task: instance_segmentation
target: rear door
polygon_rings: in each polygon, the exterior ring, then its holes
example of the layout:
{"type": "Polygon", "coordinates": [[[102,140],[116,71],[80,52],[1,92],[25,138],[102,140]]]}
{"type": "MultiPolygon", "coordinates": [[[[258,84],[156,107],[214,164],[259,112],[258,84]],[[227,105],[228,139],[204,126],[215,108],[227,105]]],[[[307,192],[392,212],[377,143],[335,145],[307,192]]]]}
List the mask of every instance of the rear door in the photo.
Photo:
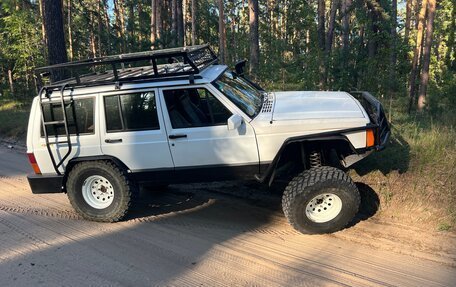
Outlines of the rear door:
{"type": "Polygon", "coordinates": [[[153,89],[139,90],[128,92],[119,92],[102,94],[101,97],[100,113],[103,120],[101,122],[101,146],[103,154],[116,157],[120,160],[133,172],[140,172],[153,171],[158,169],[163,170],[173,170],[173,162],[168,144],[168,140],[161,112],[160,102],[157,99],[157,90],[153,89]]]}

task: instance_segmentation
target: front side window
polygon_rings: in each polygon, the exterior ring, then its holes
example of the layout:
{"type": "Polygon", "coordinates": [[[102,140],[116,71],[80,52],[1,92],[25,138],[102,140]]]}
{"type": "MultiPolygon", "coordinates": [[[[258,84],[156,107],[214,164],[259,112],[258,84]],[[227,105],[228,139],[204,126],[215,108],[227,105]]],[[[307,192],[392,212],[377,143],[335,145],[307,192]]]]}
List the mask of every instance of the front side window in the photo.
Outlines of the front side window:
{"type": "Polygon", "coordinates": [[[148,130],[154,130],[159,129],[158,115],[157,113],[156,100],[154,92],[145,92],[141,93],[137,93],[121,95],[105,96],[104,99],[104,103],[106,119],[106,125],[108,133],[109,132],[148,130]]]}
{"type": "Polygon", "coordinates": [[[258,90],[249,83],[242,78],[233,74],[232,72],[226,71],[213,83],[215,87],[219,90],[231,101],[239,108],[250,117],[254,117],[260,109],[262,104],[262,92],[258,90]]]}
{"type": "Polygon", "coordinates": [[[228,118],[232,115],[230,111],[207,90],[203,88],[190,88],[188,89],[164,90],[163,92],[170,119],[173,128],[184,128],[209,126],[226,125],[228,118]]]}
{"type": "MultiPolygon", "coordinates": [[[[90,134],[94,133],[94,98],[86,98],[84,99],[79,99],[68,101],[65,105],[65,109],[67,117],[69,133],[73,135],[90,134]]],[[[43,114],[45,122],[56,121],[63,121],[63,113],[61,103],[47,103],[43,105],[43,114]]],[[[65,126],[62,124],[58,124],[54,125],[46,125],[46,132],[48,136],[65,135],[65,126]]],[[[43,130],[40,134],[44,135],[43,130]]]]}

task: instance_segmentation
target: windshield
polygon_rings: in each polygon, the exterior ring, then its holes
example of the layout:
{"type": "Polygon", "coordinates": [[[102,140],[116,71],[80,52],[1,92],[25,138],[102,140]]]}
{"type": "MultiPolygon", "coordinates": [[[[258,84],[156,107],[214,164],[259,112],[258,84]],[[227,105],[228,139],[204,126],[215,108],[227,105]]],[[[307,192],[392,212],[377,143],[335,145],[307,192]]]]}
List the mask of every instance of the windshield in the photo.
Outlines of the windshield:
{"type": "Polygon", "coordinates": [[[237,76],[230,71],[226,71],[213,83],[215,87],[223,93],[230,100],[245,113],[250,117],[254,117],[258,112],[261,108],[262,102],[263,92],[258,90],[245,80],[241,77],[237,76]]]}

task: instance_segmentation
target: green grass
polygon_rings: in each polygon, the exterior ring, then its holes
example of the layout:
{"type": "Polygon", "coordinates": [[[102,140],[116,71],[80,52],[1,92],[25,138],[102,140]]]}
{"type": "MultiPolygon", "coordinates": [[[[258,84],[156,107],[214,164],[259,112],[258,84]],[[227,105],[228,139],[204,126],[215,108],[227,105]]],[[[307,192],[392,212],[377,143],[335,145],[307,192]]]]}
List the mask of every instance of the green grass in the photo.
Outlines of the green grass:
{"type": "Polygon", "coordinates": [[[456,114],[450,113],[431,116],[429,113],[408,115],[399,109],[390,109],[390,116],[392,120],[392,137],[390,143],[384,151],[374,154],[355,165],[355,180],[364,182],[372,187],[377,193],[380,198],[382,212],[386,218],[394,217],[404,223],[408,221],[430,226],[436,226],[437,230],[453,230],[456,222],[456,114]]]}
{"type": "Polygon", "coordinates": [[[0,138],[11,138],[17,140],[25,140],[30,107],[30,105],[16,100],[10,99],[0,99],[0,138]]]}

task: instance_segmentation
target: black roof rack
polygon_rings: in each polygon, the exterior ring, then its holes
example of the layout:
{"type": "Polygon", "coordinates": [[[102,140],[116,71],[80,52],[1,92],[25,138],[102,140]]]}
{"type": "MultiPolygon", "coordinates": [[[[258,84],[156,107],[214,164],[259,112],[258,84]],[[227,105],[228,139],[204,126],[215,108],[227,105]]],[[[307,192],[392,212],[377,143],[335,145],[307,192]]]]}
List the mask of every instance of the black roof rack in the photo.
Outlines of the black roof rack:
{"type": "Polygon", "coordinates": [[[80,86],[90,86],[103,84],[142,81],[167,77],[186,76],[192,81],[195,75],[210,65],[217,63],[218,59],[214,52],[210,48],[208,44],[201,45],[141,52],[109,56],[64,63],[38,68],[35,71],[40,85],[48,89],[55,89],[65,85],[69,87],[80,86]],[[52,82],[52,80],[55,74],[64,75],[62,80],[52,82]],[[46,78],[48,79],[45,85],[46,78]]]}

